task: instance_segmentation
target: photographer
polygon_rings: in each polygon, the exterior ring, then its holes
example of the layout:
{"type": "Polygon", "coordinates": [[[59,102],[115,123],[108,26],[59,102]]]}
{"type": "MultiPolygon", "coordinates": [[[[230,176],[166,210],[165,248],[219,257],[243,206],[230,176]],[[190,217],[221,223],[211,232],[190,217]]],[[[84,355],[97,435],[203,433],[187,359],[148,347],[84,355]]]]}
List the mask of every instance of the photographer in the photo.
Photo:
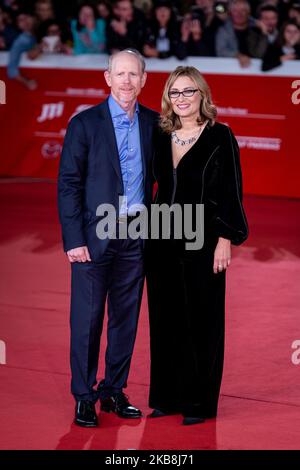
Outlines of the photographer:
{"type": "Polygon", "coordinates": [[[193,13],[187,13],[184,17],[181,26],[181,37],[179,42],[176,48],[175,54],[179,60],[183,60],[188,56],[212,56],[214,51],[210,49],[207,44],[203,38],[204,22],[204,15],[198,12],[193,13]]]}
{"type": "Polygon", "coordinates": [[[203,39],[206,44],[211,52],[212,57],[216,55],[215,45],[216,34],[220,26],[222,26],[228,18],[228,3],[226,1],[220,1],[214,2],[214,0],[196,0],[195,4],[197,9],[201,11],[204,16],[204,22],[203,39]]]}

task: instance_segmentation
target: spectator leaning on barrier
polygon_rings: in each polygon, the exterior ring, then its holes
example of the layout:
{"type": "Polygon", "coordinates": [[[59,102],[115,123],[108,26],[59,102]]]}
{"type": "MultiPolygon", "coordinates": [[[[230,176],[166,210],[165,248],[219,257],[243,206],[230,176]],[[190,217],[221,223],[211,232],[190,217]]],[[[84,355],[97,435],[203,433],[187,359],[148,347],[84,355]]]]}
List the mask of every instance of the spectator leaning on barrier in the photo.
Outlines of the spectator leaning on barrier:
{"type": "Polygon", "coordinates": [[[18,28],[21,32],[19,36],[15,40],[9,52],[9,55],[7,73],[9,78],[17,80],[31,90],[35,89],[37,85],[35,81],[24,76],[20,72],[19,68],[19,64],[21,59],[22,53],[28,51],[33,48],[36,43],[35,30],[35,21],[34,17],[30,14],[26,12],[19,12],[16,19],[18,28]]]}
{"type": "Polygon", "coordinates": [[[80,7],[77,18],[71,21],[71,28],[74,44],[74,54],[81,54],[106,53],[106,45],[105,22],[102,18],[96,18],[96,12],[93,6],[88,3],[84,3],[80,7]]]}
{"type": "Polygon", "coordinates": [[[251,62],[251,57],[258,58],[262,57],[266,49],[267,38],[255,27],[255,21],[250,15],[250,4],[245,0],[233,0],[230,5],[230,17],[222,27],[220,27],[216,35],[216,52],[218,57],[237,57],[241,67],[248,67],[251,62]]]}
{"type": "Polygon", "coordinates": [[[111,53],[119,51],[128,48],[134,48],[141,52],[142,52],[145,41],[145,35],[146,23],[144,15],[142,11],[133,7],[132,1],[128,0],[116,0],[113,5],[113,16],[107,27],[107,39],[108,51],[111,53]]]}
{"type": "Polygon", "coordinates": [[[282,27],[279,34],[278,39],[274,44],[270,44],[263,58],[262,67],[262,71],[267,71],[277,67],[281,65],[285,62],[289,60],[300,60],[300,27],[294,20],[288,20],[282,27]]]}
{"type": "Polygon", "coordinates": [[[178,27],[176,19],[172,9],[172,3],[167,0],[162,0],[157,2],[156,3],[153,12],[153,19],[149,21],[146,33],[146,42],[143,48],[143,52],[144,56],[148,57],[165,58],[175,54],[175,50],[178,43],[179,37],[178,27]]]}

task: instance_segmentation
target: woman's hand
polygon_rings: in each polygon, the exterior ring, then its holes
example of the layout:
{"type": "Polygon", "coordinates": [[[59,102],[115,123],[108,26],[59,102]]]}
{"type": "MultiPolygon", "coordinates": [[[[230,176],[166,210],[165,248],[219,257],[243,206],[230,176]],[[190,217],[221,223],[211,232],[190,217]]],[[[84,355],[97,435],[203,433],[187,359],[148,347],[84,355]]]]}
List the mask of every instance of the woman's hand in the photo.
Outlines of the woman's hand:
{"type": "Polygon", "coordinates": [[[280,57],[281,62],[289,61],[290,60],[294,60],[296,59],[296,55],[294,53],[291,53],[283,55],[280,57]]]}
{"type": "Polygon", "coordinates": [[[231,257],[231,241],[227,239],[220,237],[219,238],[214,254],[214,259],[213,270],[215,274],[224,270],[230,265],[231,257]]]}

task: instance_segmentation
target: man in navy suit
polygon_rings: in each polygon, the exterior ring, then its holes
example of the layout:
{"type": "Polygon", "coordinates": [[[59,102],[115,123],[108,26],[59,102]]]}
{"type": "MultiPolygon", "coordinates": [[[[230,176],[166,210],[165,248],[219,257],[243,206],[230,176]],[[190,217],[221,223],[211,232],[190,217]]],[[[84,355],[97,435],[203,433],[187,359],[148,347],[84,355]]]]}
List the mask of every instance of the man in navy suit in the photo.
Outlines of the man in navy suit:
{"type": "Polygon", "coordinates": [[[131,208],[149,208],[152,196],[152,148],[153,134],[157,119],[157,113],[137,103],[137,98],[146,82],[145,64],[143,58],[137,51],[128,49],[110,56],[108,69],[103,75],[112,92],[106,101],[77,115],[69,122],[61,158],[58,182],[58,205],[63,237],[64,249],[71,264],[72,275],[71,296],[71,368],[72,374],[71,391],[76,401],[75,414],[75,423],[85,427],[96,427],[98,423],[94,405],[99,398],[102,411],[112,411],[125,418],[141,418],[141,411],[130,404],[123,390],[126,386],[136,333],[144,280],[143,253],[143,240],[127,236],[118,237],[124,223],[128,224],[136,215],[136,210],[131,213],[131,208]],[[117,211],[115,238],[99,238],[97,227],[101,218],[99,207],[104,204],[113,206],[117,211]],[[106,298],[108,303],[108,340],[105,359],[105,376],[95,390],[99,351],[106,298]]]}

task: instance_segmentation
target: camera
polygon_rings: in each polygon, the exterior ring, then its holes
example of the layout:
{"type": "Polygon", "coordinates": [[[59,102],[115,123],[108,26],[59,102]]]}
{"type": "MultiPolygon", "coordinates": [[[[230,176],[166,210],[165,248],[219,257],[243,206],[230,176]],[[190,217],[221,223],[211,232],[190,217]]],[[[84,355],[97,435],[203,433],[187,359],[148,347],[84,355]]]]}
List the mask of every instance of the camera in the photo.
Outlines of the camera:
{"type": "Polygon", "coordinates": [[[215,12],[218,14],[223,14],[228,12],[228,4],[225,2],[216,2],[214,6],[215,12]]]}

